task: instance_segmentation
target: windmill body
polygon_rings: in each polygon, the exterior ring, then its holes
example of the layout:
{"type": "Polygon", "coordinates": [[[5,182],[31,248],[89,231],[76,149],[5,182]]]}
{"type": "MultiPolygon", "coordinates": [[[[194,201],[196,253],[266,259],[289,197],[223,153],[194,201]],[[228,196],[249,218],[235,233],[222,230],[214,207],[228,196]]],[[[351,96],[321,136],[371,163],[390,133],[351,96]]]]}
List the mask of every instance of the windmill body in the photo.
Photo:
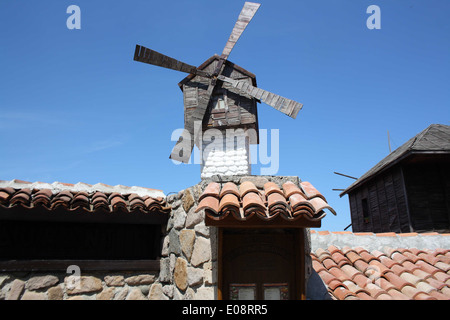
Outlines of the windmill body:
{"type": "MultiPolygon", "coordinates": [[[[258,143],[257,99],[240,91],[227,82],[219,81],[213,91],[201,125],[202,133],[202,139],[197,140],[197,146],[201,151],[202,162],[201,169],[202,179],[216,174],[228,175],[251,174],[249,145],[258,143]]],[[[194,112],[203,99],[207,99],[209,79],[199,75],[189,75],[178,84],[183,92],[185,128],[191,123],[194,112]]],[[[256,78],[254,74],[234,64],[227,60],[224,64],[223,74],[230,78],[242,81],[256,87],[256,78]]],[[[220,62],[220,57],[216,54],[204,62],[198,69],[212,73],[220,62]]]]}
{"type": "Polygon", "coordinates": [[[183,162],[188,163],[195,144],[199,148],[202,160],[202,177],[206,177],[216,174],[227,175],[250,174],[250,162],[249,145],[259,143],[258,128],[257,102],[263,102],[292,118],[296,117],[303,104],[290,100],[257,87],[255,75],[241,67],[230,62],[228,58],[237,41],[261,5],[257,3],[245,2],[229,38],[221,55],[214,55],[198,67],[193,66],[139,45],[136,46],[134,60],[190,74],[178,84],[183,92],[184,110],[184,129],[169,158],[183,162]]]}

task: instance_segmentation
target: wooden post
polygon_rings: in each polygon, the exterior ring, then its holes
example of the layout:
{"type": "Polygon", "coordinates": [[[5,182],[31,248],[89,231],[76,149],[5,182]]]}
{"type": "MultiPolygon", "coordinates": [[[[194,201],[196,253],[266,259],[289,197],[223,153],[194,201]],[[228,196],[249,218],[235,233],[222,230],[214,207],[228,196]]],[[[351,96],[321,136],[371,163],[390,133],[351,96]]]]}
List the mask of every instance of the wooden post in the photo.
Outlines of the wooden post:
{"type": "Polygon", "coordinates": [[[218,245],[217,252],[217,283],[217,300],[223,300],[223,261],[222,257],[223,253],[223,228],[218,227],[218,232],[217,247],[218,245]]]}
{"type": "Polygon", "coordinates": [[[305,258],[305,228],[299,228],[296,234],[295,245],[294,249],[296,254],[295,259],[295,278],[296,290],[295,294],[294,299],[299,300],[306,300],[306,281],[305,258]]]}

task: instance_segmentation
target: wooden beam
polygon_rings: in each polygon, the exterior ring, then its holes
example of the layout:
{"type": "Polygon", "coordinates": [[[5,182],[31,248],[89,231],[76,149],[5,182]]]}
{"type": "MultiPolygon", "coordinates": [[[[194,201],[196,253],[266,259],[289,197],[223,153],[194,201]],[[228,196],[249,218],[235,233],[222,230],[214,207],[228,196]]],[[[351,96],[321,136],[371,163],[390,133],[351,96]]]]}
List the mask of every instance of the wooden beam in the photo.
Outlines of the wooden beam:
{"type": "Polygon", "coordinates": [[[134,224],[154,224],[161,225],[167,223],[169,214],[158,212],[145,213],[137,210],[132,212],[124,211],[118,211],[114,212],[99,210],[95,212],[88,212],[80,208],[73,210],[66,210],[63,206],[51,210],[51,211],[42,207],[24,208],[20,206],[16,206],[9,208],[4,208],[0,207],[0,220],[25,221],[37,221],[60,222],[72,222],[95,223],[105,223],[134,224]]]}
{"type": "Polygon", "coordinates": [[[217,300],[223,300],[223,228],[217,228],[218,232],[218,242],[217,240],[218,245],[217,258],[217,267],[218,265],[217,272],[217,300]]]}
{"type": "Polygon", "coordinates": [[[0,261],[0,271],[37,271],[42,272],[47,271],[62,272],[66,273],[69,266],[74,265],[79,266],[82,272],[91,271],[151,271],[158,272],[160,269],[160,260],[11,260],[9,261],[0,261]]]}
{"type": "Polygon", "coordinates": [[[268,221],[264,220],[260,218],[255,215],[243,221],[235,218],[230,214],[223,218],[218,220],[213,219],[207,213],[205,216],[205,222],[206,226],[214,226],[224,228],[319,228],[321,225],[321,220],[312,221],[304,217],[301,217],[293,221],[289,221],[279,216],[272,220],[268,221]]]}
{"type": "Polygon", "coordinates": [[[358,180],[358,178],[351,176],[336,172],[333,173],[339,175],[346,177],[356,180],[358,180]]]}
{"type": "Polygon", "coordinates": [[[305,255],[305,228],[300,228],[295,234],[294,253],[295,251],[295,292],[293,295],[295,300],[306,300],[306,278],[305,255]]]}

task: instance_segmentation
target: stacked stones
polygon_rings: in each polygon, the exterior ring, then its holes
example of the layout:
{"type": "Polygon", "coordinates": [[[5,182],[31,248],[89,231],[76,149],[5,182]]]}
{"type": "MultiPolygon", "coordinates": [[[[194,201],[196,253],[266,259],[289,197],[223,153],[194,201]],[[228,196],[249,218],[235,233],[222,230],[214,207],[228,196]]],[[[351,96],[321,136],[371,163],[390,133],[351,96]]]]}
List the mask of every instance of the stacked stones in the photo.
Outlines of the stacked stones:
{"type": "Polygon", "coordinates": [[[150,288],[157,277],[157,274],[119,275],[97,275],[81,276],[79,282],[75,283],[71,281],[74,279],[66,274],[54,275],[40,275],[34,274],[27,276],[22,274],[10,275],[0,275],[0,300],[107,300],[148,300],[150,288]]]}
{"type": "Polygon", "coordinates": [[[166,300],[170,299],[179,300],[184,299],[188,300],[195,299],[203,300],[216,299],[216,270],[217,256],[216,247],[217,233],[215,228],[204,226],[204,211],[195,212],[196,207],[194,198],[198,199],[199,189],[198,185],[180,192],[176,195],[168,196],[167,201],[172,207],[172,212],[166,228],[166,235],[163,240],[160,272],[158,280],[152,285],[149,295],[150,299],[166,300]]]}
{"type": "Polygon", "coordinates": [[[203,179],[212,177],[214,175],[226,175],[230,176],[237,175],[248,175],[251,173],[250,154],[250,146],[247,134],[244,130],[232,130],[230,135],[225,134],[219,137],[215,137],[214,142],[209,143],[203,142],[202,162],[201,171],[201,178],[203,179]]]}

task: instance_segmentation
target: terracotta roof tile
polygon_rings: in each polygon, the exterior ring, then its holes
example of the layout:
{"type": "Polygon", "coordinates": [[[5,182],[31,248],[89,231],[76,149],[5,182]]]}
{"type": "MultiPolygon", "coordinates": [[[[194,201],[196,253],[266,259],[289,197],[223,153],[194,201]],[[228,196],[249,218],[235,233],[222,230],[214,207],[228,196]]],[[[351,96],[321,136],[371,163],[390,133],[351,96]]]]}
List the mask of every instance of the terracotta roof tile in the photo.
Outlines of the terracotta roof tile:
{"type": "Polygon", "coordinates": [[[294,194],[298,194],[302,195],[303,198],[306,198],[305,194],[303,192],[297,185],[290,181],[288,181],[282,185],[286,199],[287,198],[294,194]]]}
{"type": "MultiPolygon", "coordinates": [[[[447,260],[450,249],[442,249],[430,250],[411,248],[394,248],[384,247],[383,252],[379,250],[370,251],[362,247],[357,247],[330,245],[326,248],[317,248],[311,254],[314,269],[322,279],[333,299],[342,300],[352,299],[375,300],[450,300],[450,267],[447,260]]],[[[326,236],[331,233],[319,231],[313,234],[320,236],[321,232],[326,236]]],[[[393,237],[389,233],[385,236],[393,237]]]]}
{"type": "Polygon", "coordinates": [[[316,197],[319,197],[326,201],[325,197],[310,183],[305,181],[306,182],[301,182],[300,185],[305,194],[308,199],[312,199],[316,197]]]}
{"type": "Polygon", "coordinates": [[[218,215],[219,211],[219,200],[217,197],[211,196],[204,196],[199,203],[198,208],[197,206],[196,212],[200,211],[202,209],[207,209],[209,213],[211,213],[215,215],[218,215]]]}
{"type": "Polygon", "coordinates": [[[335,295],[337,299],[342,300],[347,300],[350,298],[355,298],[356,296],[356,295],[344,287],[340,286],[342,287],[337,287],[336,290],[334,290],[333,294],[335,295]]]}
{"type": "Polygon", "coordinates": [[[284,193],[276,183],[272,182],[268,182],[264,184],[264,190],[266,195],[269,195],[273,193],[278,193],[284,197],[282,198],[285,198],[284,193]]]}
{"type": "Polygon", "coordinates": [[[287,221],[295,221],[302,217],[312,221],[318,221],[326,215],[325,210],[330,210],[333,214],[337,213],[326,203],[325,199],[310,183],[306,183],[301,188],[292,182],[288,181],[281,186],[271,181],[267,182],[263,185],[257,184],[263,189],[259,189],[252,181],[247,180],[239,183],[229,182],[224,183],[212,182],[208,183],[205,188],[199,199],[200,201],[197,211],[204,209],[206,214],[213,219],[218,220],[225,218],[230,212],[237,220],[245,220],[256,214],[261,219],[269,221],[278,217],[282,217],[287,221]],[[202,201],[209,197],[216,199],[211,199],[202,201]],[[308,197],[301,189],[308,193],[308,197]]]}
{"type": "Polygon", "coordinates": [[[239,198],[240,197],[240,193],[238,188],[235,184],[231,182],[226,182],[228,183],[225,183],[220,192],[220,197],[222,197],[226,195],[227,194],[233,194],[239,198]]]}
{"type": "MultiPolygon", "coordinates": [[[[254,184],[250,181],[245,181],[241,183],[239,187],[240,195],[242,197],[244,197],[248,192],[252,192],[259,193],[259,191],[254,184]]],[[[209,183],[212,184],[216,184],[213,182],[209,183]]],[[[208,186],[207,189],[209,186],[208,184],[208,186]]],[[[219,187],[220,189],[220,184],[219,187]]]]}
{"type": "Polygon", "coordinates": [[[206,188],[202,194],[199,199],[200,201],[204,198],[208,196],[214,197],[217,198],[219,197],[220,189],[220,184],[213,182],[211,182],[206,188]]]}
{"type": "MultiPolygon", "coordinates": [[[[0,209],[9,210],[20,206],[25,209],[34,210],[34,208],[44,208],[49,211],[63,208],[68,211],[81,210],[88,212],[106,211],[113,212],[120,210],[128,212],[139,211],[146,213],[157,212],[169,213],[171,209],[162,197],[158,197],[154,198],[149,196],[142,197],[135,193],[128,193],[93,191],[74,190],[68,189],[57,190],[46,188],[39,189],[5,187],[0,187],[0,209]]],[[[21,186],[36,185],[35,184],[20,182],[21,186]]],[[[67,184],[57,183],[66,187],[75,186],[72,184],[67,184]]],[[[37,185],[47,185],[49,184],[39,183],[37,185]]],[[[15,186],[19,182],[14,180],[15,186]]]]}

